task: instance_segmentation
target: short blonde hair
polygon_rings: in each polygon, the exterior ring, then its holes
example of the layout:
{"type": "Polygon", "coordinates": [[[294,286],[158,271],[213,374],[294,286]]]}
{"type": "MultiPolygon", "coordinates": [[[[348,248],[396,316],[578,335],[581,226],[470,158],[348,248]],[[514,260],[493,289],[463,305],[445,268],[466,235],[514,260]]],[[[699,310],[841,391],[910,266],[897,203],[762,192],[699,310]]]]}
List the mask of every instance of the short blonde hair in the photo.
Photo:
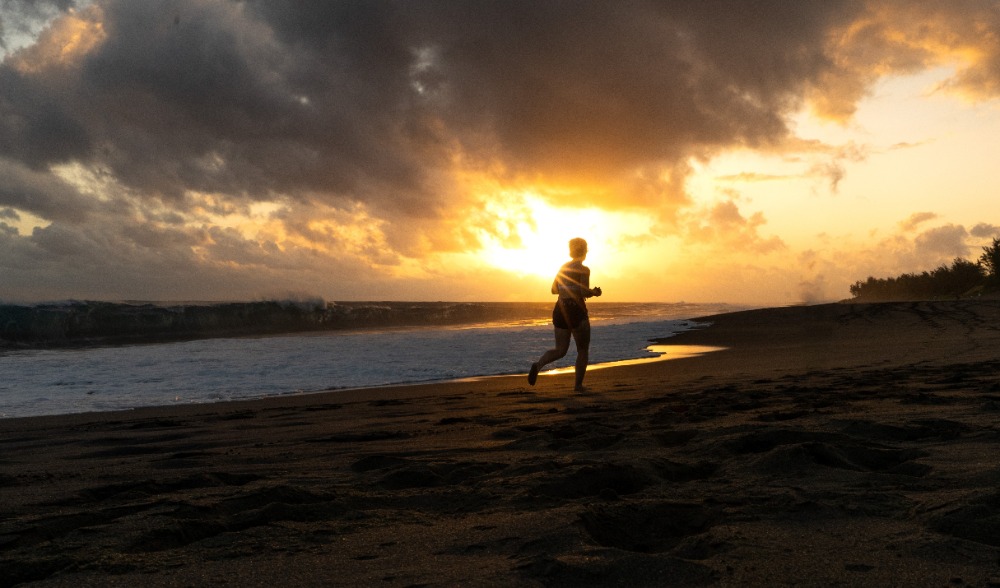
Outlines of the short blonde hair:
{"type": "Polygon", "coordinates": [[[572,258],[577,258],[584,257],[587,253],[588,249],[587,242],[581,238],[574,238],[569,241],[569,253],[572,258]]]}

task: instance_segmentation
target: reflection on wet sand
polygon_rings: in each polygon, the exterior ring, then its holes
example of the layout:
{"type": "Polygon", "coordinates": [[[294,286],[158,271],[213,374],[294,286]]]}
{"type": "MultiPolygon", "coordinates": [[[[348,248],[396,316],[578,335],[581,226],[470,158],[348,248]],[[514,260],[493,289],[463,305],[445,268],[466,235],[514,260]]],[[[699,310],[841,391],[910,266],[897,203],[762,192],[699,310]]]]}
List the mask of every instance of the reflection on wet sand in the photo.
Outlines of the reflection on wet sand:
{"type": "MultiPolygon", "coordinates": [[[[646,350],[655,355],[647,357],[592,364],[588,366],[588,371],[606,368],[641,364],[661,361],[694,357],[708,353],[725,349],[725,347],[698,345],[678,345],[657,344],[648,346],[646,350]]],[[[574,372],[574,366],[570,365],[542,372],[538,375],[555,375],[574,372]]]]}

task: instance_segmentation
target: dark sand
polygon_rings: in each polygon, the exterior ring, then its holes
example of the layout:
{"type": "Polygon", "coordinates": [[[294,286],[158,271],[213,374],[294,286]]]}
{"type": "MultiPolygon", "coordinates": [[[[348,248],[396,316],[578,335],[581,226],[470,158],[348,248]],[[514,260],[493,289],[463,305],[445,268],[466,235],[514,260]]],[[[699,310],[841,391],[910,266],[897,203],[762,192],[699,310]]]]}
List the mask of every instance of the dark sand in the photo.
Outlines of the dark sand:
{"type": "Polygon", "coordinates": [[[42,586],[202,586],[206,585],[479,586],[683,585],[1000,586],[1000,301],[964,301],[867,305],[829,305],[753,311],[713,317],[713,327],[675,337],[670,343],[725,346],[729,349],[694,358],[593,371],[588,377],[589,393],[572,393],[572,375],[543,377],[530,389],[523,377],[289,397],[262,401],[0,421],[0,583],[34,582],[42,586]]]}

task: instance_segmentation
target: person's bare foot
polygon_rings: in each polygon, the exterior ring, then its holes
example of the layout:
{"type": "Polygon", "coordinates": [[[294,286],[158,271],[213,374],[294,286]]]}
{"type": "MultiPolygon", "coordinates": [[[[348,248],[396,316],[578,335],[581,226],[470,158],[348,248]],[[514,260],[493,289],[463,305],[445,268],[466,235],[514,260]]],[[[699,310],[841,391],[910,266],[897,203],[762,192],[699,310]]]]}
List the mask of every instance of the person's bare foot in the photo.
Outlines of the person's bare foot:
{"type": "Polygon", "coordinates": [[[530,368],[528,376],[528,381],[529,385],[534,386],[536,382],[539,371],[539,367],[537,363],[533,363],[530,368]]]}

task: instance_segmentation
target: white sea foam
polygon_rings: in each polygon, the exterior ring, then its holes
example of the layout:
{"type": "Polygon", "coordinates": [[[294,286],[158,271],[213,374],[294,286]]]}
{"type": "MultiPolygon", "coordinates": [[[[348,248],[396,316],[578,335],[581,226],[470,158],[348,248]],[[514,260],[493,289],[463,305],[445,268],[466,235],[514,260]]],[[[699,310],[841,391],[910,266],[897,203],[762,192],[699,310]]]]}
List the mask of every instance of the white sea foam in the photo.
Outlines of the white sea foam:
{"type": "MultiPolygon", "coordinates": [[[[127,409],[145,406],[211,402],[336,389],[443,380],[526,372],[531,362],[553,344],[551,326],[493,326],[474,328],[434,328],[389,330],[378,332],[346,332],[253,338],[212,339],[174,343],[64,350],[15,351],[0,355],[0,417],[13,417],[127,409]]],[[[644,315],[596,320],[593,328],[591,364],[654,356],[646,350],[650,339],[664,337],[695,326],[691,321],[644,315]]],[[[572,346],[569,354],[554,366],[571,366],[576,356],[572,346]]]]}

